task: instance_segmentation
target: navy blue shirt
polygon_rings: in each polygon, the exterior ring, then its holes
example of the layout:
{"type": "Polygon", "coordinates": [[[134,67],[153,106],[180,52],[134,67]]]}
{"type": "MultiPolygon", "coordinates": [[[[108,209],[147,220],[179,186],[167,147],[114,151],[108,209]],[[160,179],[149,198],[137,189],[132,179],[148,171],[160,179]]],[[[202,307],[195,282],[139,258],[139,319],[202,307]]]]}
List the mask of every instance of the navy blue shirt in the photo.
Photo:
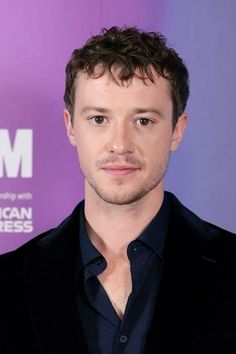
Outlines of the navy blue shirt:
{"type": "Polygon", "coordinates": [[[80,271],[80,276],[78,296],[78,302],[80,317],[84,330],[89,348],[89,354],[143,354],[146,336],[148,331],[152,316],[160,280],[164,260],[163,253],[169,218],[169,206],[167,194],[165,194],[164,200],[159,211],[140,236],[129,244],[127,250],[127,254],[130,261],[130,265],[132,281],[132,291],[128,299],[123,318],[120,319],[113,307],[107,294],[96,276],[104,271],[107,265],[106,261],[102,255],[92,244],[86,231],[84,211],[84,204],[81,205],[80,214],[80,249],[82,257],[82,267],[80,271]]]}

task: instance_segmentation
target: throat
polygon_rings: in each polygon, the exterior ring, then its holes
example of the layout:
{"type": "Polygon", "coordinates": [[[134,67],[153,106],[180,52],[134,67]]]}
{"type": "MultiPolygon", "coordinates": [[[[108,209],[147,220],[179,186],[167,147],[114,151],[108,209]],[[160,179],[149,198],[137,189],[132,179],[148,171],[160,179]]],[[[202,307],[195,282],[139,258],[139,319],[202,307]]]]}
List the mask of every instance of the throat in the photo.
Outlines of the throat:
{"type": "Polygon", "coordinates": [[[97,277],[99,281],[103,287],[113,307],[120,319],[122,319],[125,311],[129,296],[132,291],[132,282],[130,269],[130,265],[129,261],[121,261],[117,264],[112,266],[108,264],[106,269],[101,273],[97,277]]]}

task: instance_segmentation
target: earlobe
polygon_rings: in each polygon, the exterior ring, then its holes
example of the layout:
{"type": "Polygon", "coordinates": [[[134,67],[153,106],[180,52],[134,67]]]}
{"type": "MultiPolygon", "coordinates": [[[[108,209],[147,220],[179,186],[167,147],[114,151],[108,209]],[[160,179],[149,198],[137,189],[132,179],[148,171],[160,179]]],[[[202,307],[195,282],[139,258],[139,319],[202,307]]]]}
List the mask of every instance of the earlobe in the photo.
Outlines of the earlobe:
{"type": "Polygon", "coordinates": [[[66,109],[64,109],[64,118],[67,134],[68,138],[70,142],[73,146],[76,146],[76,140],[74,130],[72,123],[72,119],[70,114],[68,110],[66,109]]]}
{"type": "Polygon", "coordinates": [[[173,151],[177,150],[183,138],[185,129],[186,129],[188,118],[186,113],[183,113],[178,119],[173,133],[171,145],[171,149],[169,150],[173,151]]]}

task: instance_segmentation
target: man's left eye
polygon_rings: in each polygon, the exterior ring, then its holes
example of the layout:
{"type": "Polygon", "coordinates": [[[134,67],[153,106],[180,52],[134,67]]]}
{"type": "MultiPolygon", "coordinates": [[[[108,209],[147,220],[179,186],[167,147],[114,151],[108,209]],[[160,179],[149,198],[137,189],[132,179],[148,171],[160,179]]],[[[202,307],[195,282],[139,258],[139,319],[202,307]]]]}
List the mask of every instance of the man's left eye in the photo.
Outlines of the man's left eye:
{"type": "Polygon", "coordinates": [[[144,126],[146,126],[151,123],[150,119],[146,118],[139,118],[137,121],[139,125],[144,126]]]}

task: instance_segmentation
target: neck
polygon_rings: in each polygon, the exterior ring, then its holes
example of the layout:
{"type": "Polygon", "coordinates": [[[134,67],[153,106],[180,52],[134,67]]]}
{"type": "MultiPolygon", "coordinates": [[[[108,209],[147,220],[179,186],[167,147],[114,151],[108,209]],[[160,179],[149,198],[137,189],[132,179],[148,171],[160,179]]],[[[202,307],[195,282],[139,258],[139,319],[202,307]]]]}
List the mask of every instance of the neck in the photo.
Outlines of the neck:
{"type": "Polygon", "coordinates": [[[144,197],[133,203],[122,205],[116,205],[108,203],[101,199],[92,188],[86,182],[85,187],[85,214],[87,229],[91,241],[94,245],[102,254],[108,258],[112,257],[127,258],[127,248],[128,244],[139,236],[157,213],[162,204],[164,196],[164,189],[163,182],[162,182],[144,197]]]}

